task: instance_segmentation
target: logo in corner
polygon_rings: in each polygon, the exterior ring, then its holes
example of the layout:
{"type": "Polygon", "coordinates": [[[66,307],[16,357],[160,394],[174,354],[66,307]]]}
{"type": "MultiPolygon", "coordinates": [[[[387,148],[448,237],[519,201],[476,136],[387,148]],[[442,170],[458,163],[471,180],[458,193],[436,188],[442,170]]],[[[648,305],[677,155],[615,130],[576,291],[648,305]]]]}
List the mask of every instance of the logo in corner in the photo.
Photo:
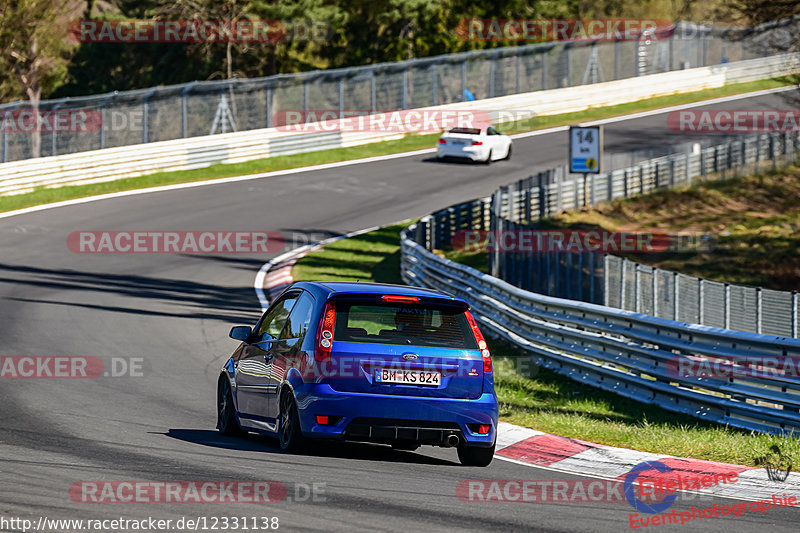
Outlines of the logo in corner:
{"type": "Polygon", "coordinates": [[[418,355],[413,353],[407,353],[402,355],[402,358],[407,361],[412,361],[418,359],[418,355]]]}
{"type": "Polygon", "coordinates": [[[624,484],[624,494],[629,504],[637,511],[650,514],[656,514],[666,510],[673,504],[677,496],[673,494],[666,497],[660,502],[654,503],[646,503],[637,498],[634,489],[634,484],[641,473],[647,471],[654,470],[660,473],[669,473],[673,470],[661,462],[657,461],[646,461],[636,465],[625,477],[624,484]]]}

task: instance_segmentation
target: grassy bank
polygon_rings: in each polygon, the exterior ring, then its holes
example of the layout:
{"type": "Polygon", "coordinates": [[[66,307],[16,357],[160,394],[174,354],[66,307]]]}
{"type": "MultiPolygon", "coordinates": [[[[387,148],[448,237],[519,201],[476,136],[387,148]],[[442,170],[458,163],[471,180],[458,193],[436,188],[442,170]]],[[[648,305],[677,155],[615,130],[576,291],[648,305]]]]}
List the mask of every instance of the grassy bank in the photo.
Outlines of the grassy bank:
{"type": "MultiPolygon", "coordinates": [[[[496,388],[501,405],[500,412],[502,420],[543,431],[603,444],[631,448],[643,451],[753,466],[755,457],[767,453],[771,445],[778,444],[786,455],[800,458],[800,440],[761,435],[708,423],[683,415],[668,412],[658,407],[639,403],[570,380],[553,372],[530,365],[524,353],[510,345],[490,339],[489,344],[495,360],[496,388]]],[[[295,280],[352,280],[401,283],[399,268],[400,260],[399,235],[403,224],[384,228],[330,244],[298,261],[293,270],[295,280]]]]}
{"type": "MultiPolygon", "coordinates": [[[[47,189],[41,188],[25,194],[0,197],[0,213],[37,205],[102,194],[180,183],[194,182],[227,177],[260,173],[397,153],[434,147],[439,134],[429,135],[409,135],[402,139],[347,148],[340,148],[287,156],[278,156],[235,164],[219,164],[200,169],[157,173],[105,183],[63,187],[47,189]]],[[[540,117],[504,124],[501,129],[510,134],[594,120],[747,92],[783,86],[792,83],[784,78],[729,85],[721,88],[650,99],[617,106],[594,108],[582,112],[540,117]]]]}

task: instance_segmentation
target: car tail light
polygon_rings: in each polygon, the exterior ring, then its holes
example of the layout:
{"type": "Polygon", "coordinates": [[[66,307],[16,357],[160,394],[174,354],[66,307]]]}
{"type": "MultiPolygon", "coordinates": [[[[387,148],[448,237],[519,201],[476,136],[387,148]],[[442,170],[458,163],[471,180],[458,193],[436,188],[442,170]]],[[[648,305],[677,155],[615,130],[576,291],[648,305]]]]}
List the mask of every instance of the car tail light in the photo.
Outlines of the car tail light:
{"type": "Polygon", "coordinates": [[[489,372],[493,372],[493,367],[490,352],[484,337],[480,331],[474,318],[468,310],[465,313],[470,326],[481,353],[483,360],[484,373],[489,372]]]}
{"type": "Polygon", "coordinates": [[[484,143],[481,141],[473,141],[472,144],[474,146],[478,145],[482,145],[484,143]]]}
{"type": "Polygon", "coordinates": [[[324,310],[323,315],[317,333],[315,356],[316,362],[325,362],[330,361],[332,347],[334,326],[335,322],[335,308],[333,302],[328,302],[324,310]]]}
{"type": "Polygon", "coordinates": [[[444,139],[439,139],[438,143],[441,144],[447,144],[447,141],[444,139]]]}
{"type": "Polygon", "coordinates": [[[327,425],[328,423],[328,416],[324,415],[316,415],[316,420],[317,424],[322,425],[327,425]]]}
{"type": "Polygon", "coordinates": [[[391,295],[385,295],[381,297],[381,302],[394,303],[418,303],[421,298],[413,296],[391,295]]]}
{"type": "Polygon", "coordinates": [[[490,430],[491,426],[489,425],[479,425],[477,433],[480,434],[488,434],[490,430]]]}

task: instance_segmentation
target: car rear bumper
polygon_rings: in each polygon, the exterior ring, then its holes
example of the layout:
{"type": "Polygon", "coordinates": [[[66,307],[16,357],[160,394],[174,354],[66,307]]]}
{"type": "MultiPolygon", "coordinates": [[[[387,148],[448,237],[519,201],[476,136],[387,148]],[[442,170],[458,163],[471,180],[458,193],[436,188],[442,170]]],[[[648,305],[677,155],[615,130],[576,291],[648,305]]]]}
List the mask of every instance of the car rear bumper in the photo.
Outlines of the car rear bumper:
{"type": "Polygon", "coordinates": [[[379,395],[336,391],[326,384],[306,384],[295,390],[303,436],[321,438],[340,438],[378,442],[387,442],[397,440],[433,444],[446,441],[448,435],[456,435],[469,445],[489,447],[495,442],[498,419],[498,404],[495,394],[483,394],[475,399],[458,399],[379,395]],[[316,419],[317,414],[333,418],[340,417],[335,424],[327,425],[318,424],[316,419]],[[474,425],[490,425],[489,434],[476,434],[469,428],[474,425]]]}
{"type": "Polygon", "coordinates": [[[437,158],[453,158],[468,159],[474,161],[481,161],[486,159],[487,155],[484,149],[482,150],[470,148],[461,148],[439,147],[437,150],[437,158]]]}

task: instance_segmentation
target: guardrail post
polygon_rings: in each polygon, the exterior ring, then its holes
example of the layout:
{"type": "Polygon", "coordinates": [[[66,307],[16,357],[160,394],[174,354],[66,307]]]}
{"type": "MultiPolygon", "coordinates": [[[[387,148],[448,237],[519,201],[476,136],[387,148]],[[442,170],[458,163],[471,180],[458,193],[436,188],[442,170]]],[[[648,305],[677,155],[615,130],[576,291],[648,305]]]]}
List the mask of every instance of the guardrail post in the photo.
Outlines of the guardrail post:
{"type": "Polygon", "coordinates": [[[756,287],[756,333],[762,333],[762,291],[760,287],[756,287]]]}

